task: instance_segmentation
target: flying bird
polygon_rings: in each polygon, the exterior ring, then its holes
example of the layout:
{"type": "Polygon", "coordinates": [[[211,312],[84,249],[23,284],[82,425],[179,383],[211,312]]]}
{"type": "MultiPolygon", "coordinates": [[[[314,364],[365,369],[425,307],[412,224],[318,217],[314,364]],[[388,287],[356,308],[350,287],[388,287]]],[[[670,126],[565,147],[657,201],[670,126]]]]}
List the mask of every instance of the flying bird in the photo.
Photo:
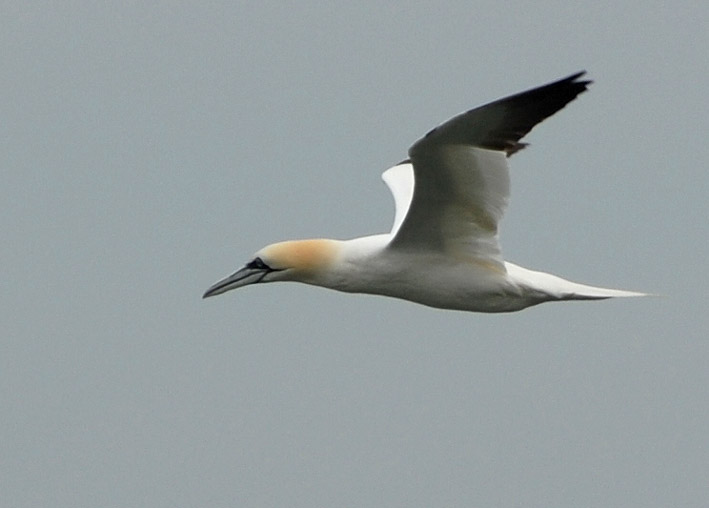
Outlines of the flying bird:
{"type": "Polygon", "coordinates": [[[582,79],[584,71],[563,79],[501,99],[458,115],[430,131],[410,147],[407,159],[384,172],[382,178],[394,196],[395,210],[393,226],[389,233],[346,240],[316,239],[287,241],[265,246],[239,270],[210,287],[204,294],[205,298],[252,284],[281,281],[295,281],[351,293],[365,293],[400,298],[436,308],[483,312],[505,312],[516,311],[548,301],[587,300],[640,296],[644,293],[596,287],[572,282],[551,274],[527,269],[504,260],[499,241],[498,226],[509,200],[510,186],[507,158],[527,145],[519,141],[535,126],[561,109],[587,89],[591,81],[582,79]]]}

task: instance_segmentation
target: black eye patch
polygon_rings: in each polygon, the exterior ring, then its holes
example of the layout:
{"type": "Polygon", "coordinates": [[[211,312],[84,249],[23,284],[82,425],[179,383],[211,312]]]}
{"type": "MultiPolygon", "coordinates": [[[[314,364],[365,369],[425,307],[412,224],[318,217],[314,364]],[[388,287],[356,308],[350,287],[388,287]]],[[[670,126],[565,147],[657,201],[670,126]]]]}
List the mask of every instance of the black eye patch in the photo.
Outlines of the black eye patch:
{"type": "Polygon", "coordinates": [[[251,269],[266,270],[271,270],[269,266],[268,265],[264,263],[262,259],[258,257],[254,259],[246,265],[246,267],[251,269]]]}

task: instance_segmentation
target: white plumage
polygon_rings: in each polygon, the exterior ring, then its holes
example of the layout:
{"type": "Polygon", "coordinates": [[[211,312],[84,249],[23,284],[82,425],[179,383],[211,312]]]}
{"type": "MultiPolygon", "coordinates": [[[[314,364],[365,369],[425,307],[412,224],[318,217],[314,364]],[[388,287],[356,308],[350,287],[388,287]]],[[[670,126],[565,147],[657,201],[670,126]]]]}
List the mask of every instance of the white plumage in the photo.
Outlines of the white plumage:
{"type": "Polygon", "coordinates": [[[519,141],[538,123],[562,108],[585,90],[590,81],[581,80],[582,72],[549,84],[502,99],[458,115],[428,133],[409,149],[409,159],[387,170],[382,177],[392,193],[395,203],[394,222],[390,233],[343,241],[320,239],[282,242],[262,248],[250,262],[232,275],[216,283],[204,294],[204,298],[257,282],[297,281],[343,291],[384,295],[404,299],[439,308],[485,312],[515,311],[547,301],[604,299],[614,297],[642,296],[643,293],[602,288],[575,283],[547,273],[529,270],[503,260],[497,228],[508,202],[510,185],[507,158],[526,145],[519,141]]]}

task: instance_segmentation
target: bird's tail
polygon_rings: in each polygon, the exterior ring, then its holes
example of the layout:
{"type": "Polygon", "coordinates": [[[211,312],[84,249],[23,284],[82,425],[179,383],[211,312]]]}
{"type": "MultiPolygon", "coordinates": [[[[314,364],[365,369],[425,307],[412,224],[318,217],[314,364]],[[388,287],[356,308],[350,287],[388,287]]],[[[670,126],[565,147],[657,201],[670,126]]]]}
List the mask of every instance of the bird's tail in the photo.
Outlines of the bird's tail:
{"type": "Polygon", "coordinates": [[[574,300],[587,300],[602,299],[622,297],[633,297],[650,296],[646,293],[632,291],[598,287],[569,282],[570,286],[565,294],[562,295],[561,299],[574,300]]]}
{"type": "Polygon", "coordinates": [[[631,297],[650,296],[646,293],[598,287],[577,283],[543,272],[532,271],[507,262],[505,264],[509,276],[520,285],[528,288],[533,291],[539,291],[557,300],[592,300],[622,297],[631,297]]]}

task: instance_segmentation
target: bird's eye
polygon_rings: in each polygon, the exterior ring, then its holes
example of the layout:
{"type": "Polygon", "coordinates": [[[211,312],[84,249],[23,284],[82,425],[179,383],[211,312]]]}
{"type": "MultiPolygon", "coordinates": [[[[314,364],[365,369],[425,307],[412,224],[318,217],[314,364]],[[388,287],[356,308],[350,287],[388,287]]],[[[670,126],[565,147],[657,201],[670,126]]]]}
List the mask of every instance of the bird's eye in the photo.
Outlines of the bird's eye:
{"type": "Polygon", "coordinates": [[[270,267],[266,264],[265,264],[261,258],[257,257],[254,259],[246,265],[248,268],[262,270],[270,270],[270,267]]]}

